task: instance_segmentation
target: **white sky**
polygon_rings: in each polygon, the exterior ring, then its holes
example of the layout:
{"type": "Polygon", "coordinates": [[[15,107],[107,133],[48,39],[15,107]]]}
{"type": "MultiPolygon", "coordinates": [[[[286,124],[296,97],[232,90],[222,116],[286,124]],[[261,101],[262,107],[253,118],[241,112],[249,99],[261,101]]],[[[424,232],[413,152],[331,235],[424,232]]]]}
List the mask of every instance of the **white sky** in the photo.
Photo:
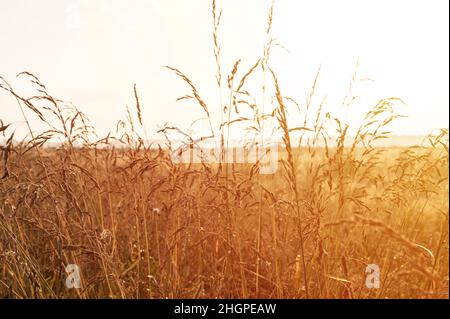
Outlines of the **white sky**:
{"type": "MultiPolygon", "coordinates": [[[[190,92],[184,84],[161,66],[169,65],[182,69],[197,85],[208,102],[217,101],[214,92],[215,65],[212,50],[210,0],[17,0],[0,2],[0,75],[19,85],[14,75],[25,70],[38,75],[54,96],[71,101],[87,114],[101,134],[113,129],[117,121],[125,116],[125,104],[134,105],[132,86],[136,82],[144,109],[144,120],[150,133],[166,122],[185,127],[203,114],[197,106],[175,102],[176,98],[190,92]]],[[[358,93],[367,98],[362,103],[389,96],[401,97],[408,105],[402,112],[410,117],[400,121],[392,130],[397,134],[425,134],[438,127],[448,127],[449,101],[449,2],[445,0],[307,0],[277,0],[275,7],[274,27],[273,34],[292,54],[279,50],[273,54],[273,65],[279,75],[284,93],[303,102],[319,65],[323,63],[319,94],[328,94],[328,104],[339,103],[346,92],[356,59],[360,58],[362,75],[375,80],[358,87],[358,93]]],[[[261,54],[270,0],[217,0],[224,13],[221,29],[224,71],[229,72],[237,58],[243,59],[242,66],[248,69],[261,54]]],[[[21,120],[20,112],[12,99],[0,92],[0,119],[7,123],[21,120]]],[[[33,129],[39,129],[38,121],[33,121],[33,129]]]]}

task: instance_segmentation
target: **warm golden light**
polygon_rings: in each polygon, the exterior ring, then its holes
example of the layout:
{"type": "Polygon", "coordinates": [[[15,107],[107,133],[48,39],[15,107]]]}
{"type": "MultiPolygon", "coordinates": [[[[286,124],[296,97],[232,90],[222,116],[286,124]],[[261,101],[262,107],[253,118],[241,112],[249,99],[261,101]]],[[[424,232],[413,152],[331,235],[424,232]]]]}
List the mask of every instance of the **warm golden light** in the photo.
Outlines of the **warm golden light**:
{"type": "MultiPolygon", "coordinates": [[[[98,0],[30,1],[20,0],[0,3],[0,152],[0,298],[46,298],[253,299],[447,299],[449,274],[449,166],[448,139],[449,73],[448,1],[413,0],[342,1],[178,0],[98,0]]],[[[215,310],[187,304],[177,305],[170,315],[209,315],[215,310]]],[[[245,303],[231,310],[248,314],[254,309],[245,303]]],[[[253,310],[275,312],[267,302],[253,310]]]]}

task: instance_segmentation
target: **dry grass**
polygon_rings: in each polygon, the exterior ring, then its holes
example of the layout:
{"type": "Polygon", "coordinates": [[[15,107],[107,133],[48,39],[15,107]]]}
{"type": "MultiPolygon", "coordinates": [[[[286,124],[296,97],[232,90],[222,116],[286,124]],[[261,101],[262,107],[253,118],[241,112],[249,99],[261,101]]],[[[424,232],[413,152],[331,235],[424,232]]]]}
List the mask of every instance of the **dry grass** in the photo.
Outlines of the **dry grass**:
{"type": "MultiPolygon", "coordinates": [[[[0,296],[6,298],[287,298],[448,298],[449,252],[448,215],[448,128],[428,137],[422,146],[403,148],[374,147],[375,141],[389,138],[389,125],[399,117],[395,110],[398,98],[381,99],[368,113],[352,137],[345,120],[324,111],[324,100],[315,105],[313,97],[319,77],[318,73],[306,102],[300,103],[284,96],[275,71],[270,69],[271,33],[274,6],[270,9],[266,43],[261,58],[241,71],[244,62],[237,59],[225,80],[220,60],[220,14],[213,0],[213,43],[220,103],[206,103],[190,78],[177,68],[168,67],[188,85],[191,94],[179,98],[197,103],[206,115],[211,132],[195,138],[175,127],[165,127],[159,132],[167,137],[167,145],[158,148],[149,146],[143,123],[144,111],[135,85],[135,112],[128,110],[127,119],[118,123],[116,131],[101,139],[82,112],[51,95],[37,77],[27,72],[19,74],[34,86],[36,95],[25,97],[18,93],[1,77],[0,88],[17,100],[31,134],[21,142],[14,142],[12,125],[0,123],[2,138],[2,178],[0,184],[0,296]],[[227,164],[228,151],[221,154],[219,163],[175,164],[169,154],[176,151],[168,135],[169,130],[181,133],[188,147],[198,147],[215,133],[210,111],[213,104],[221,110],[220,138],[223,146],[228,144],[233,126],[245,124],[246,131],[263,145],[280,134],[280,169],[273,175],[258,175],[259,164],[227,164]],[[82,289],[66,289],[65,266],[74,263],[80,266],[82,289]],[[365,284],[367,264],[378,264],[381,270],[381,288],[369,289],[365,284]],[[36,116],[47,129],[40,132],[33,132],[28,116],[36,116]],[[251,92],[245,87],[248,81],[262,84],[258,92],[251,92]],[[46,145],[52,139],[61,142],[55,149],[46,145]],[[272,130],[274,134],[269,139],[264,133],[272,130]],[[300,110],[298,119],[291,116],[300,110]]],[[[350,96],[343,104],[349,106],[350,96]]]]}

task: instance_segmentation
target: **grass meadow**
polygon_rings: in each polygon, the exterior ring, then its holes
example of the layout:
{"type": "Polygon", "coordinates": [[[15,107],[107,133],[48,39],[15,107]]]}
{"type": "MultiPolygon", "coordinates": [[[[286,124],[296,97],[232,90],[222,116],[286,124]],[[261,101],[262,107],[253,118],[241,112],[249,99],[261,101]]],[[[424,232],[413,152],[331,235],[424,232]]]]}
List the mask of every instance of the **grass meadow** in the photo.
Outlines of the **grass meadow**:
{"type": "MultiPolygon", "coordinates": [[[[24,72],[17,76],[32,88],[28,94],[19,93],[5,78],[0,78],[0,93],[10,95],[14,104],[6,106],[19,108],[29,133],[22,141],[14,137],[15,123],[0,123],[2,158],[0,188],[0,298],[448,298],[449,281],[448,128],[436,130],[415,146],[388,146],[391,125],[400,119],[396,105],[403,102],[397,97],[381,98],[374,106],[369,105],[359,126],[350,128],[346,116],[336,115],[314,96],[321,74],[313,79],[307,101],[295,101],[283,94],[283,85],[270,63],[271,50],[275,49],[270,27],[276,22],[271,8],[266,27],[267,41],[257,61],[238,61],[231,66],[221,64],[220,11],[212,1],[212,54],[217,63],[215,78],[220,101],[203,101],[200,88],[180,69],[168,65],[167,70],[186,85],[186,91],[180,94],[181,107],[200,108],[211,132],[191,134],[178,127],[165,126],[157,133],[165,141],[157,145],[149,141],[144,122],[146,109],[140,102],[137,86],[126,117],[106,136],[99,136],[85,115],[75,107],[54,96],[35,74],[24,72]],[[231,163],[224,151],[216,162],[175,163],[172,156],[177,149],[171,133],[181,134],[183,146],[198,148],[215,133],[225,151],[233,133],[238,127],[263,145],[277,137],[277,171],[272,174],[260,174],[260,166],[266,155],[262,152],[254,163],[231,163]],[[79,265],[80,289],[68,289],[66,267],[70,264],[79,265]],[[379,285],[369,286],[370,264],[379,268],[379,285]],[[212,109],[219,110],[220,125],[213,128],[212,109]],[[40,121],[41,131],[34,128],[33,121],[40,121]]],[[[342,107],[351,106],[352,97],[350,93],[342,107]]]]}

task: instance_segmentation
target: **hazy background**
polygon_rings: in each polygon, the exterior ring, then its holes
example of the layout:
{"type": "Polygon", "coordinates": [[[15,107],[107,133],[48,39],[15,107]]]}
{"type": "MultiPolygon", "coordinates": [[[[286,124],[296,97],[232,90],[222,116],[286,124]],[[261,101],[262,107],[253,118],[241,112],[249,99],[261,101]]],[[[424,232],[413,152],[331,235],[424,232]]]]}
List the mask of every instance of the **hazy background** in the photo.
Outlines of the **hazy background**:
{"type": "MultiPolygon", "coordinates": [[[[166,121],[184,127],[202,115],[199,107],[186,103],[175,103],[176,98],[188,93],[186,86],[161,65],[170,65],[181,69],[199,86],[200,92],[213,108],[218,109],[214,89],[215,63],[212,49],[211,8],[209,0],[18,0],[0,2],[0,74],[20,88],[21,84],[15,78],[16,74],[25,70],[35,73],[47,86],[51,94],[62,99],[71,101],[87,114],[100,132],[105,133],[114,128],[116,121],[126,116],[125,105],[134,106],[133,83],[137,84],[144,111],[144,120],[150,136],[166,121]]],[[[278,74],[285,94],[304,102],[318,66],[322,64],[322,75],[318,96],[327,95],[329,105],[339,104],[346,93],[356,59],[360,58],[360,73],[374,81],[367,81],[355,88],[357,94],[365,97],[354,107],[363,108],[383,97],[396,96],[403,98],[408,105],[401,112],[410,116],[393,127],[394,134],[421,135],[439,127],[448,127],[449,101],[449,66],[448,1],[438,0],[365,0],[316,0],[312,1],[278,0],[275,6],[274,27],[273,34],[291,53],[281,50],[274,51],[272,63],[278,74]]],[[[236,58],[241,58],[243,68],[248,69],[260,55],[264,42],[269,0],[217,0],[224,13],[221,30],[224,73],[229,73],[236,58]]],[[[22,120],[15,101],[0,91],[0,119],[7,123],[22,120]]],[[[39,129],[39,121],[33,121],[33,129],[39,129]]],[[[351,122],[354,113],[349,112],[348,117],[351,122]]]]}

